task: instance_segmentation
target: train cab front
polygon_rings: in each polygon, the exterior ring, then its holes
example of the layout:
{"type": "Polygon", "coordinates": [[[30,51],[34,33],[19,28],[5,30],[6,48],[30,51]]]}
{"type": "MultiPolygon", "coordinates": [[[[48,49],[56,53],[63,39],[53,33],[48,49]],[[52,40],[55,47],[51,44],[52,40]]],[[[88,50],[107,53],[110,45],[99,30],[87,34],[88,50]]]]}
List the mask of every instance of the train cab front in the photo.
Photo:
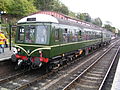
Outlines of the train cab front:
{"type": "Polygon", "coordinates": [[[34,51],[28,50],[26,52],[26,50],[22,48],[23,49],[19,48],[15,48],[14,46],[13,55],[11,56],[12,62],[16,62],[18,67],[25,66],[29,66],[33,69],[35,69],[41,67],[43,64],[48,63],[48,58],[44,58],[43,56],[42,49],[41,51],[39,47],[39,49],[32,50],[34,51]]]}
{"type": "Polygon", "coordinates": [[[47,52],[45,50],[47,49],[49,51],[48,49],[50,48],[45,48],[49,46],[49,39],[50,29],[49,31],[51,23],[47,23],[39,22],[41,23],[31,22],[32,23],[25,21],[27,24],[26,24],[21,21],[18,24],[16,33],[15,44],[13,52],[14,53],[11,57],[13,62],[17,62],[18,67],[19,66],[23,65],[27,65],[30,66],[34,68],[35,67],[41,67],[43,64],[48,62],[48,56],[49,56],[47,52]]]}
{"type": "Polygon", "coordinates": [[[31,62],[30,57],[29,59],[28,55],[24,54],[26,53],[22,54],[23,52],[24,51],[19,48],[14,47],[13,50],[13,55],[11,56],[12,62],[17,62],[17,65],[20,66],[23,64],[28,64],[28,66],[31,62]]]}

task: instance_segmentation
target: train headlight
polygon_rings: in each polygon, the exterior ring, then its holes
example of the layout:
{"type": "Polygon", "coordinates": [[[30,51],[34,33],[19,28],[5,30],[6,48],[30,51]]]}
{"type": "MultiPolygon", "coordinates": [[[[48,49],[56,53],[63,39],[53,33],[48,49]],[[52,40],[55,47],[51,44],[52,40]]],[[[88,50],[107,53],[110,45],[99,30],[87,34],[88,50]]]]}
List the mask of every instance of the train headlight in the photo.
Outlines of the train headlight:
{"type": "Polygon", "coordinates": [[[13,48],[13,52],[14,54],[18,53],[16,48],[13,48]]]}
{"type": "Polygon", "coordinates": [[[40,55],[42,52],[43,51],[39,51],[40,55]]]}
{"type": "Polygon", "coordinates": [[[39,51],[40,55],[41,58],[42,56],[42,51],[39,51]]]}
{"type": "Polygon", "coordinates": [[[18,48],[17,50],[19,53],[20,49],[20,48],[18,48]]]}
{"type": "Polygon", "coordinates": [[[28,54],[30,53],[30,50],[27,50],[28,54]]]}

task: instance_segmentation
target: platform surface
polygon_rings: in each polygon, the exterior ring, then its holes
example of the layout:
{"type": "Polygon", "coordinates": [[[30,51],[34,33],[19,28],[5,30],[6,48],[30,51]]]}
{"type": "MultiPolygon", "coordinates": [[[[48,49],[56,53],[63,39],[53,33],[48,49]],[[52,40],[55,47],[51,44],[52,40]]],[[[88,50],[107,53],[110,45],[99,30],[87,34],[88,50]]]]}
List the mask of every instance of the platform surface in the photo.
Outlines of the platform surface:
{"type": "Polygon", "coordinates": [[[10,48],[5,48],[4,51],[4,53],[1,53],[0,56],[0,61],[1,61],[11,58],[12,53],[13,55],[12,50],[8,49],[10,48]]]}
{"type": "Polygon", "coordinates": [[[111,90],[120,90],[120,57],[119,60],[116,71],[115,75],[112,86],[111,90]]]}

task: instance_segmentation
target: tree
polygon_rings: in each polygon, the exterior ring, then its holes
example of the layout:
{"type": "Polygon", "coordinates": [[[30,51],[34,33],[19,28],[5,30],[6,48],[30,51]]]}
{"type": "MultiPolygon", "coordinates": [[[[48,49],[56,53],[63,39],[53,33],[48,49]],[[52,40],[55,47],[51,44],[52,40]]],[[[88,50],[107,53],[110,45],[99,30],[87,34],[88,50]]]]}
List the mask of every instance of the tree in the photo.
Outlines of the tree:
{"type": "Polygon", "coordinates": [[[60,6],[58,12],[60,12],[67,15],[69,14],[69,10],[68,9],[64,4],[60,4],[60,6]]]}
{"type": "Polygon", "coordinates": [[[22,16],[25,16],[36,11],[37,11],[34,5],[33,4],[34,0],[0,0],[0,11],[6,11],[8,15],[9,14],[22,16]]]}
{"type": "Polygon", "coordinates": [[[85,17],[83,13],[77,13],[76,18],[81,19],[79,20],[84,20],[85,22],[85,17]]]}
{"type": "Polygon", "coordinates": [[[81,20],[88,21],[86,22],[91,22],[91,16],[87,13],[78,13],[76,17],[81,20]]]}
{"type": "Polygon", "coordinates": [[[55,0],[53,5],[54,7],[53,6],[52,11],[54,11],[65,14],[66,15],[70,14],[69,13],[69,11],[67,7],[63,4],[57,0],[55,0]]]}
{"type": "Polygon", "coordinates": [[[70,10],[68,15],[72,17],[76,18],[76,14],[73,12],[71,11],[70,10]]]}
{"type": "Polygon", "coordinates": [[[87,13],[83,13],[86,19],[85,20],[85,21],[90,22],[91,22],[91,16],[87,13]]]}
{"type": "Polygon", "coordinates": [[[10,14],[22,16],[25,16],[29,14],[37,11],[36,9],[31,2],[29,2],[26,0],[14,0],[14,2],[12,2],[12,4],[11,8],[10,8],[8,13],[10,14]]]}
{"type": "Polygon", "coordinates": [[[102,21],[99,17],[92,20],[93,25],[94,24],[98,26],[102,26],[102,21]]]}
{"type": "Polygon", "coordinates": [[[0,11],[4,11],[8,12],[12,5],[13,0],[0,0],[0,11]]]}
{"type": "Polygon", "coordinates": [[[53,6],[53,4],[54,0],[35,0],[34,4],[38,10],[47,11],[45,10],[50,10],[53,6]]]}
{"type": "Polygon", "coordinates": [[[111,26],[112,25],[106,24],[105,24],[103,28],[104,28],[110,31],[115,33],[116,28],[111,26]]]}
{"type": "Polygon", "coordinates": [[[54,11],[62,13],[68,15],[69,13],[69,11],[67,7],[58,0],[35,0],[35,3],[34,4],[38,10],[47,11],[54,11]]]}

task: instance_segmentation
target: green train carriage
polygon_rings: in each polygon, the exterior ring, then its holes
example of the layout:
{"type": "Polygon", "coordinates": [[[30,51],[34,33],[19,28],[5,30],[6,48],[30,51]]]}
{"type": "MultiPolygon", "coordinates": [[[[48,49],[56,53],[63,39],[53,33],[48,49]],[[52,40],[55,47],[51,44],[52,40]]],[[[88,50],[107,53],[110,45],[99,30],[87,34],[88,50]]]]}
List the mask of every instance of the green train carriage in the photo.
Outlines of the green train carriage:
{"type": "Polygon", "coordinates": [[[47,13],[43,13],[44,11],[41,13],[33,14],[18,21],[18,26],[16,38],[16,43],[14,47],[14,53],[11,57],[13,62],[17,62],[19,67],[20,65],[26,64],[30,65],[32,68],[36,67],[40,67],[45,64],[49,63],[56,64],[57,61],[57,65],[61,62],[63,57],[69,57],[72,53],[72,56],[77,56],[83,53],[83,50],[86,55],[89,51],[89,49],[91,49],[100,45],[106,42],[110,42],[110,38],[106,37],[108,36],[104,37],[108,39],[104,39],[103,36],[105,36],[107,31],[103,33],[103,29],[99,27],[92,25],[91,27],[89,23],[79,21],[66,16],[65,15],[54,12],[52,13],[53,15],[48,11],[47,13]],[[61,17],[55,16],[56,15],[61,15],[61,17]],[[82,25],[82,24],[86,24],[87,25],[82,25]]]}

